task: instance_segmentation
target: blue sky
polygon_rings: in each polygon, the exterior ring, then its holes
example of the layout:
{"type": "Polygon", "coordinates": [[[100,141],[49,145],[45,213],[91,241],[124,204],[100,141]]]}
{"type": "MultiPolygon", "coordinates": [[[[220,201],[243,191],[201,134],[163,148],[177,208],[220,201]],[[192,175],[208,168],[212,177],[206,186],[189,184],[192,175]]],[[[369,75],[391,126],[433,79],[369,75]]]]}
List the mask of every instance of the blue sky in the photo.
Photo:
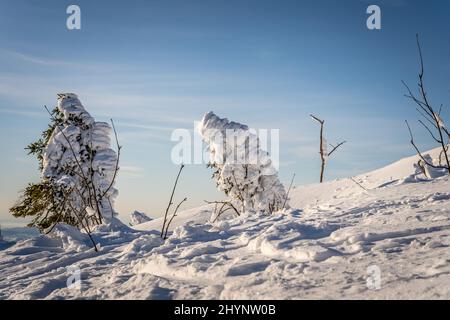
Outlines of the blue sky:
{"type": "MultiPolygon", "coordinates": [[[[170,133],[177,128],[193,129],[193,123],[209,110],[256,128],[280,128],[281,179],[287,184],[295,171],[297,184],[317,182],[318,176],[318,127],[308,116],[313,113],[326,120],[326,135],[329,142],[348,141],[332,158],[327,168],[326,179],[350,176],[379,167],[413,153],[403,120],[415,120],[414,106],[403,95],[402,79],[414,86],[418,71],[415,33],[420,32],[426,66],[426,80],[432,102],[448,104],[450,84],[450,3],[446,1],[412,1],[402,0],[380,1],[256,1],[240,0],[214,1],[46,1],[1,0],[0,5],[0,141],[2,148],[0,163],[0,223],[14,222],[7,211],[27,183],[40,179],[35,160],[27,156],[23,148],[37,137],[49,122],[43,105],[54,106],[57,92],[76,92],[89,112],[99,120],[115,119],[123,148],[122,169],[118,181],[119,195],[117,208],[124,220],[135,208],[156,217],[163,213],[177,169],[170,159],[170,152],[175,143],[170,141],[170,133]],[[371,4],[380,5],[382,14],[382,29],[371,31],[366,28],[366,8],[371,4]],[[75,3],[81,7],[82,30],[66,29],[66,7],[75,3]]],[[[190,165],[184,170],[177,194],[178,198],[189,197],[185,207],[194,207],[207,200],[221,197],[210,178],[211,172],[202,165],[190,165]]],[[[434,147],[425,132],[414,124],[417,139],[424,149],[434,147]]],[[[449,121],[448,111],[444,118],[449,121]]]]}

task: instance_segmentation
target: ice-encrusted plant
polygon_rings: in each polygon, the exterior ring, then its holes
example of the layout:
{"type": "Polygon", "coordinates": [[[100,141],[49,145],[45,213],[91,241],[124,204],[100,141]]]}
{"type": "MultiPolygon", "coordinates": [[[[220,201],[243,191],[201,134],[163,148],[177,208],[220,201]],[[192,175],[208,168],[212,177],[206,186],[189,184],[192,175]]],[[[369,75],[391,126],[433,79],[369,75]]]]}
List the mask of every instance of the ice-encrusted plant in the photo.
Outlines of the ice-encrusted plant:
{"type": "Polygon", "coordinates": [[[92,226],[111,221],[115,215],[114,204],[118,192],[114,186],[118,168],[120,148],[113,122],[111,127],[108,123],[95,121],[93,117],[86,111],[76,94],[70,93],[58,94],[57,107],[49,113],[51,117],[51,123],[47,130],[43,132],[41,139],[29,145],[27,149],[38,158],[41,172],[41,179],[39,183],[30,184],[24,191],[18,204],[9,210],[17,217],[33,216],[33,220],[29,225],[37,227],[42,231],[51,231],[53,227],[59,223],[65,223],[86,230],[89,235],[92,226]],[[114,151],[111,147],[111,139],[112,129],[114,129],[118,152],[114,151]]]}
{"type": "Polygon", "coordinates": [[[260,142],[256,134],[245,125],[221,118],[210,112],[205,114],[198,127],[198,131],[209,148],[210,158],[208,166],[214,170],[212,178],[216,181],[218,188],[230,197],[229,208],[235,211],[248,212],[260,212],[271,213],[282,209],[288,205],[286,192],[278,177],[277,171],[273,165],[268,153],[260,148],[260,142]]]}

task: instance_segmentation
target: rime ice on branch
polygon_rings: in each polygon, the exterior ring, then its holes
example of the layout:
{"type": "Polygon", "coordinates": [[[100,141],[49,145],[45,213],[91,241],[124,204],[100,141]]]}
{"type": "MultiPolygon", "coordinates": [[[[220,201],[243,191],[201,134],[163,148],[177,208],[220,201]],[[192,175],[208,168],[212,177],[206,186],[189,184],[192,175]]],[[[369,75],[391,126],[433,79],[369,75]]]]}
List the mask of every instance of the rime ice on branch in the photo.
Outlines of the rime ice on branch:
{"type": "Polygon", "coordinates": [[[278,179],[277,173],[267,152],[260,149],[260,143],[258,137],[245,125],[219,118],[213,112],[205,114],[198,128],[200,134],[209,147],[210,159],[208,166],[214,169],[213,177],[219,189],[229,196],[233,205],[243,212],[248,211],[258,211],[270,213],[282,209],[285,204],[287,195],[283,186],[278,179]]]}
{"type": "Polygon", "coordinates": [[[111,147],[111,137],[112,130],[110,124],[103,122],[96,122],[92,116],[86,111],[76,94],[70,93],[58,94],[58,101],[57,108],[63,116],[62,124],[55,128],[44,150],[43,160],[42,179],[49,182],[55,186],[56,196],[64,198],[64,202],[71,206],[76,219],[89,224],[96,224],[110,221],[115,214],[114,203],[118,192],[114,187],[114,182],[118,167],[118,155],[111,147]]]}

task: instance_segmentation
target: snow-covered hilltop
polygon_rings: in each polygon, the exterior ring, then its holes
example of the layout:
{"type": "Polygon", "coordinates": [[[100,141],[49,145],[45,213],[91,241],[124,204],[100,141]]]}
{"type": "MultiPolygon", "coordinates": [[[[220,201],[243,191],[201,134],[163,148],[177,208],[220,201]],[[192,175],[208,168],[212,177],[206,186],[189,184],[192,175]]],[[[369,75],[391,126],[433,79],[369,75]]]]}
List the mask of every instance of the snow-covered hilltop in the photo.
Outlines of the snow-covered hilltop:
{"type": "MultiPolygon", "coordinates": [[[[92,234],[101,247],[99,252],[94,251],[87,240],[76,232],[60,232],[60,237],[41,236],[20,242],[0,252],[0,299],[38,298],[56,299],[60,298],[165,299],[288,299],[321,298],[327,299],[416,298],[450,299],[450,181],[447,175],[434,171],[432,179],[425,177],[415,166],[419,157],[414,156],[375,171],[355,177],[293,188],[290,194],[290,209],[270,215],[253,214],[210,223],[212,206],[206,206],[181,212],[173,223],[175,230],[164,243],[159,237],[162,219],[155,219],[133,227],[117,226],[112,233],[109,227],[101,226],[92,234]],[[81,288],[67,286],[67,281],[72,275],[74,268],[80,271],[81,288]]],[[[440,150],[433,150],[430,154],[435,159],[440,150]]]]}

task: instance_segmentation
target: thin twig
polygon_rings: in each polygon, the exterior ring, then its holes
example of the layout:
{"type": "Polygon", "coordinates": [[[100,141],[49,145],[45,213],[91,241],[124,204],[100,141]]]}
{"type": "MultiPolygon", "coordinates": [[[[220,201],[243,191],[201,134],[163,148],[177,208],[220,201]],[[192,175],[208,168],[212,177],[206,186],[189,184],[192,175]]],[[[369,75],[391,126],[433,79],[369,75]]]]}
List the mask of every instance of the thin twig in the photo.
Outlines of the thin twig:
{"type": "Polygon", "coordinates": [[[238,210],[236,208],[231,202],[232,201],[211,201],[203,200],[208,204],[215,204],[217,209],[217,204],[222,204],[222,205],[219,210],[219,212],[215,218],[212,222],[213,224],[221,214],[227,210],[232,209],[238,215],[236,216],[240,216],[240,214],[238,210]],[[224,210],[222,209],[226,206],[228,206],[228,209],[224,210]]]}
{"type": "Polygon", "coordinates": [[[405,120],[405,122],[409,131],[410,135],[410,143],[412,144],[420,158],[429,166],[435,168],[442,169],[446,167],[436,166],[434,165],[425,159],[420,151],[416,145],[414,141],[411,129],[407,120],[405,120]]]}
{"type": "Polygon", "coordinates": [[[352,177],[350,177],[351,180],[361,188],[365,191],[368,192],[368,190],[364,187],[352,177]]]}
{"type": "Polygon", "coordinates": [[[435,112],[428,100],[427,94],[425,90],[424,79],[424,65],[422,51],[418,34],[416,34],[416,41],[418,49],[420,66],[419,75],[419,84],[418,82],[419,93],[422,99],[421,101],[413,94],[407,84],[403,80],[402,82],[410,94],[405,96],[411,99],[421,108],[419,109],[416,108],[419,112],[427,121],[431,123],[436,130],[439,137],[434,134],[427,125],[420,120],[419,121],[425,128],[431,136],[441,147],[442,151],[439,161],[441,165],[441,156],[443,152],[446,162],[446,166],[443,167],[434,165],[425,160],[415,143],[413,138],[411,129],[407,121],[406,122],[411,138],[411,143],[424,162],[428,165],[435,168],[445,168],[450,176],[450,162],[446,144],[444,140],[444,133],[450,139],[447,129],[441,124],[440,114],[443,106],[441,105],[438,113],[435,112]]]}
{"type": "Polygon", "coordinates": [[[177,206],[170,219],[167,224],[165,232],[164,239],[167,239],[168,230],[171,223],[176,216],[179,208],[183,202],[187,201],[187,197],[183,199],[177,206]]]}
{"type": "Polygon", "coordinates": [[[179,171],[176,178],[175,183],[173,187],[170,199],[167,207],[165,213],[163,224],[160,236],[163,237],[166,224],[167,220],[168,213],[170,208],[173,203],[172,201],[178,181],[179,178],[182,170],[183,170],[184,166],[184,164],[183,163],[180,167],[179,171]]]}
{"type": "Polygon", "coordinates": [[[419,123],[422,124],[423,127],[428,131],[431,136],[437,143],[441,143],[441,141],[435,137],[431,130],[422,122],[424,121],[418,120],[419,123]]]}
{"type": "Polygon", "coordinates": [[[293,175],[289,186],[288,191],[285,198],[282,208],[282,210],[284,209],[289,196],[290,191],[293,184],[293,183],[295,176],[295,172],[293,175]]]}
{"type": "Polygon", "coordinates": [[[331,147],[332,145],[333,149],[328,153],[328,156],[332,156],[330,155],[341,146],[347,142],[345,141],[344,141],[340,143],[334,147],[333,145],[330,144],[331,147]]]}

